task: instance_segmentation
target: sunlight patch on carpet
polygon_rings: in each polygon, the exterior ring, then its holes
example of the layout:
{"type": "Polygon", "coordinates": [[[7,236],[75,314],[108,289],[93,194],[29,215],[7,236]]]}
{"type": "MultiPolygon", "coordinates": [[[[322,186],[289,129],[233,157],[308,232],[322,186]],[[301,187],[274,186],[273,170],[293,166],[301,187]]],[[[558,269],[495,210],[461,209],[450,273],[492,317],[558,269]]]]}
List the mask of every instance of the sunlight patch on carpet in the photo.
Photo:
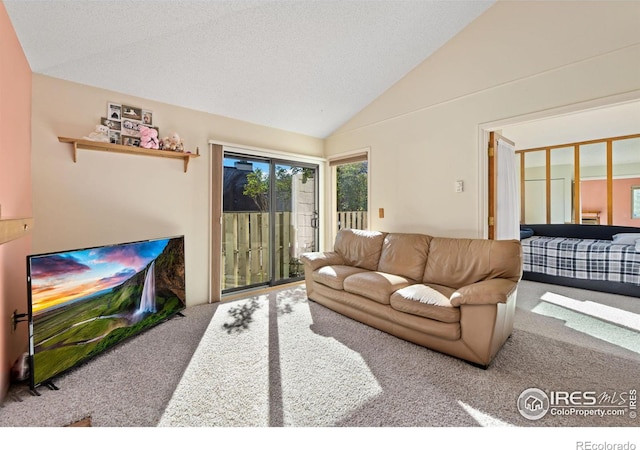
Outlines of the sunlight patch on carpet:
{"type": "Polygon", "coordinates": [[[267,296],[260,296],[236,302],[232,302],[219,305],[167,407],[158,425],[167,426],[211,427],[216,426],[267,426],[269,418],[268,391],[268,309],[267,296]]]}
{"type": "Polygon", "coordinates": [[[637,314],[614,308],[597,305],[592,302],[583,302],[555,294],[547,293],[540,298],[544,301],[533,308],[532,312],[565,321],[565,326],[610,343],[640,354],[640,333],[634,330],[637,314]]]}
{"type": "Polygon", "coordinates": [[[279,314],[278,323],[283,393],[284,426],[330,426],[343,419],[383,391],[362,357],[332,337],[321,336],[312,330],[313,321],[306,298],[303,302],[297,301],[304,296],[304,289],[294,294],[289,289],[277,295],[278,309],[291,312],[279,314]]]}
{"type": "Polygon", "coordinates": [[[572,310],[583,313],[596,318],[640,332],[640,314],[638,314],[595,302],[589,301],[582,301],[550,292],[546,292],[541,298],[544,301],[565,307],[572,310]]]}
{"type": "Polygon", "coordinates": [[[158,425],[200,427],[332,426],[345,419],[381,393],[382,389],[362,357],[332,337],[321,335],[313,331],[313,320],[304,288],[299,287],[219,305],[158,425]]]}
{"type": "Polygon", "coordinates": [[[483,427],[510,427],[515,426],[496,418],[490,415],[472,407],[469,405],[459,400],[458,403],[477,423],[483,427]]]}

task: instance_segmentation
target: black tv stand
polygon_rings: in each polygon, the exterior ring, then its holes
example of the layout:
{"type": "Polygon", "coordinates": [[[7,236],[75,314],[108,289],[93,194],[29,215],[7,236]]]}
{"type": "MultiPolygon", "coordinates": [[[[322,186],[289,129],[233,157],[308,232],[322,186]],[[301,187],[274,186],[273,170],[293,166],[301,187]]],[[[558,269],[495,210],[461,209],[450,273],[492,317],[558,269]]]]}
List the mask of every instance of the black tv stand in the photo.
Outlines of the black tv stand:
{"type": "Polygon", "coordinates": [[[48,381],[43,384],[46,386],[51,390],[59,390],[59,389],[52,381],[48,381]]]}
{"type": "MultiPolygon", "coordinates": [[[[49,388],[50,390],[54,390],[56,391],[60,389],[51,381],[48,381],[43,383],[42,382],[41,386],[45,386],[49,388]]],[[[34,388],[29,390],[33,396],[38,396],[42,395],[35,389],[37,388],[34,388]]]]}

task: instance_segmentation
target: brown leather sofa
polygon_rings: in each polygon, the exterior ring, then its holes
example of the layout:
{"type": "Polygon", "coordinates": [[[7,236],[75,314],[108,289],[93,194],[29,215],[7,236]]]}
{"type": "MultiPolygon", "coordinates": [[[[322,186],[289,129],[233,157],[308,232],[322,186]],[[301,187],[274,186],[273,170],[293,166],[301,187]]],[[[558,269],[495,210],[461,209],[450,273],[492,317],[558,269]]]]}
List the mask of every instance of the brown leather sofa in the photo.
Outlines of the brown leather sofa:
{"type": "Polygon", "coordinates": [[[408,341],[460,358],[486,369],[512,332],[516,301],[517,287],[522,275],[522,250],[519,241],[451,238],[434,237],[420,234],[392,233],[344,229],[337,234],[334,251],[306,253],[301,256],[305,269],[305,279],[308,298],[346,316],[408,341]]]}

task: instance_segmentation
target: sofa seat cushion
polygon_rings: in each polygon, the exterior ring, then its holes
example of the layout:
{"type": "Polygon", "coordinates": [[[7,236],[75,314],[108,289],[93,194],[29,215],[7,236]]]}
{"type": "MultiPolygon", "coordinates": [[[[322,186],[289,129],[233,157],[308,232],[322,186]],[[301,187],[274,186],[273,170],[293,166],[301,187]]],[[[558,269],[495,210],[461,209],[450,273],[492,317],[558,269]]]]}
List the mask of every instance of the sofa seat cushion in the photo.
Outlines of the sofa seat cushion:
{"type": "Polygon", "coordinates": [[[322,267],[314,271],[312,275],[313,280],[319,283],[337,290],[343,290],[344,288],[343,284],[345,279],[350,276],[362,272],[366,272],[366,269],[345,265],[332,265],[322,267]]]}
{"type": "Polygon", "coordinates": [[[436,285],[414,284],[398,290],[391,295],[390,304],[393,309],[406,313],[448,323],[460,322],[460,309],[452,306],[449,297],[454,291],[453,289],[436,285]]]}
{"type": "MultiPolygon", "coordinates": [[[[384,305],[379,303],[345,291],[337,291],[323,285],[318,284],[311,299],[363,323],[380,329],[380,323],[387,323],[392,330],[398,328],[408,328],[412,334],[416,333],[444,339],[448,341],[454,341],[461,339],[461,326],[459,322],[453,323],[447,323],[405,313],[395,310],[388,305],[384,305]]],[[[387,328],[387,332],[394,333],[387,328]]]]}
{"type": "Polygon", "coordinates": [[[382,304],[389,305],[390,301],[390,297],[393,292],[415,283],[414,281],[400,276],[381,272],[376,272],[369,271],[358,273],[347,277],[344,282],[344,290],[351,293],[356,294],[375,301],[382,304]]]}

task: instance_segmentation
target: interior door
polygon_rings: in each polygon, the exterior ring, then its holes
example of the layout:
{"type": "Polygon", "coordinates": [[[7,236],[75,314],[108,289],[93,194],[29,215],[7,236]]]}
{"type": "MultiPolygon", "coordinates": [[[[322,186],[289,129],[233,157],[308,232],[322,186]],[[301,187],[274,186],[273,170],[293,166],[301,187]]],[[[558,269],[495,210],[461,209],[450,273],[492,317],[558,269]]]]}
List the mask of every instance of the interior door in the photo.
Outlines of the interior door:
{"type": "Polygon", "coordinates": [[[496,132],[490,132],[488,147],[488,235],[489,239],[519,239],[519,223],[520,219],[519,192],[517,174],[518,169],[515,156],[515,143],[496,132]]]}

